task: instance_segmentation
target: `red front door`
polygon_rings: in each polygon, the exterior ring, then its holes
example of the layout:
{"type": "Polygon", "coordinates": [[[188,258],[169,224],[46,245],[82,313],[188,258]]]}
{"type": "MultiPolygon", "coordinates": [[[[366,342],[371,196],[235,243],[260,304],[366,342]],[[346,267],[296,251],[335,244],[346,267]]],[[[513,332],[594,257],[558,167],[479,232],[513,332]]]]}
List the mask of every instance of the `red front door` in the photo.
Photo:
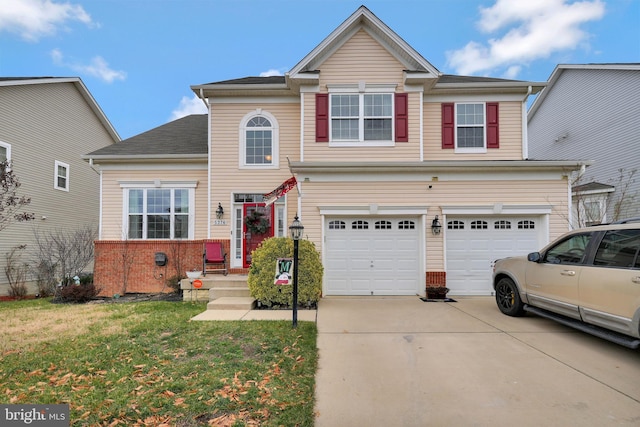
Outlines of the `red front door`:
{"type": "Polygon", "coordinates": [[[266,208],[264,203],[245,203],[243,206],[243,267],[248,268],[251,263],[251,252],[256,249],[262,241],[270,237],[274,236],[274,204],[266,208]]]}

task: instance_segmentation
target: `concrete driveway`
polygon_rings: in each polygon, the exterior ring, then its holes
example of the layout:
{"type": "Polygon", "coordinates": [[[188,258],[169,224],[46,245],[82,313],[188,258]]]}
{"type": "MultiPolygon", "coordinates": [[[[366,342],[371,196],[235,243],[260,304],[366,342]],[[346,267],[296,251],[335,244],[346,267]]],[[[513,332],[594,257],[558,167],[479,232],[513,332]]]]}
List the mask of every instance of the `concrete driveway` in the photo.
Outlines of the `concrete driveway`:
{"type": "Polygon", "coordinates": [[[511,318],[498,312],[493,297],[455,297],[457,303],[425,302],[416,297],[328,298],[320,300],[317,317],[318,329],[319,367],[316,379],[316,427],[400,426],[640,426],[640,352],[630,350],[538,317],[511,318]]]}

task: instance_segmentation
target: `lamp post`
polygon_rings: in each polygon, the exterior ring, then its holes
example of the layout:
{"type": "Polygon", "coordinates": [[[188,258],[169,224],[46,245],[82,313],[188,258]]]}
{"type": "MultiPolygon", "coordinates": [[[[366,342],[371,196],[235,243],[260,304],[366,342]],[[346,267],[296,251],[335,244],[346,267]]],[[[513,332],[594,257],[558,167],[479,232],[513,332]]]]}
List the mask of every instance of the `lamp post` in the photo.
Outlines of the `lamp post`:
{"type": "Polygon", "coordinates": [[[293,240],[294,246],[294,252],[293,256],[294,260],[293,271],[293,327],[297,328],[297,316],[298,294],[298,263],[299,255],[298,257],[299,241],[303,235],[304,227],[296,214],[293,222],[289,225],[290,235],[293,240]]]}

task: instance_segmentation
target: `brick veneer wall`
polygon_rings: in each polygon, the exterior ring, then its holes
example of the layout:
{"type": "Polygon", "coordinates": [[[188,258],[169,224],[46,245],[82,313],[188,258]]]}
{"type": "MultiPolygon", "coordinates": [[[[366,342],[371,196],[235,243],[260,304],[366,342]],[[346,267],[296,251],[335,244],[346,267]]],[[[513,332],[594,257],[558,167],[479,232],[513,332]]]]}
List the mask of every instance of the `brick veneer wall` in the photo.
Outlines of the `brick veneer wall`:
{"type": "MultiPolygon", "coordinates": [[[[174,291],[164,283],[166,279],[179,274],[184,277],[187,270],[202,269],[202,257],[205,240],[186,241],[146,240],[147,241],[95,241],[94,284],[101,289],[100,296],[112,296],[116,294],[123,294],[123,286],[127,275],[126,293],[145,293],[170,292],[174,291]],[[166,265],[161,267],[155,264],[155,252],[162,252],[166,254],[168,261],[166,265]],[[125,267],[130,264],[129,270],[125,267]]],[[[227,254],[229,254],[230,240],[216,240],[222,242],[227,254]]],[[[244,273],[246,269],[231,270],[231,272],[244,273]]]]}
{"type": "Polygon", "coordinates": [[[432,286],[439,286],[446,287],[446,272],[436,272],[430,271],[432,272],[426,272],[426,285],[427,287],[432,286]]]}

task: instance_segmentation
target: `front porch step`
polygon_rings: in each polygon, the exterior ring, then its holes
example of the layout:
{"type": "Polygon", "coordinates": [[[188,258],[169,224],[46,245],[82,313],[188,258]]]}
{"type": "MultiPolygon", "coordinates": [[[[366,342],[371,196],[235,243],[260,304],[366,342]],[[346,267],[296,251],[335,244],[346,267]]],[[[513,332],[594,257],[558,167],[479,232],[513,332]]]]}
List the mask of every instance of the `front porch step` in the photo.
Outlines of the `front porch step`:
{"type": "Polygon", "coordinates": [[[197,278],[202,284],[201,288],[197,290],[193,288],[192,282],[188,279],[183,279],[180,284],[183,291],[183,297],[184,301],[193,301],[195,296],[195,301],[213,301],[222,298],[250,298],[250,293],[247,282],[248,275],[208,275],[197,278]]]}
{"type": "Polygon", "coordinates": [[[227,297],[250,297],[250,291],[247,286],[241,287],[233,286],[235,287],[217,287],[209,289],[209,300],[212,301],[220,298],[227,297]]]}
{"type": "Polygon", "coordinates": [[[255,306],[256,303],[254,298],[250,297],[221,297],[209,302],[207,305],[207,310],[252,310],[255,306]]]}

